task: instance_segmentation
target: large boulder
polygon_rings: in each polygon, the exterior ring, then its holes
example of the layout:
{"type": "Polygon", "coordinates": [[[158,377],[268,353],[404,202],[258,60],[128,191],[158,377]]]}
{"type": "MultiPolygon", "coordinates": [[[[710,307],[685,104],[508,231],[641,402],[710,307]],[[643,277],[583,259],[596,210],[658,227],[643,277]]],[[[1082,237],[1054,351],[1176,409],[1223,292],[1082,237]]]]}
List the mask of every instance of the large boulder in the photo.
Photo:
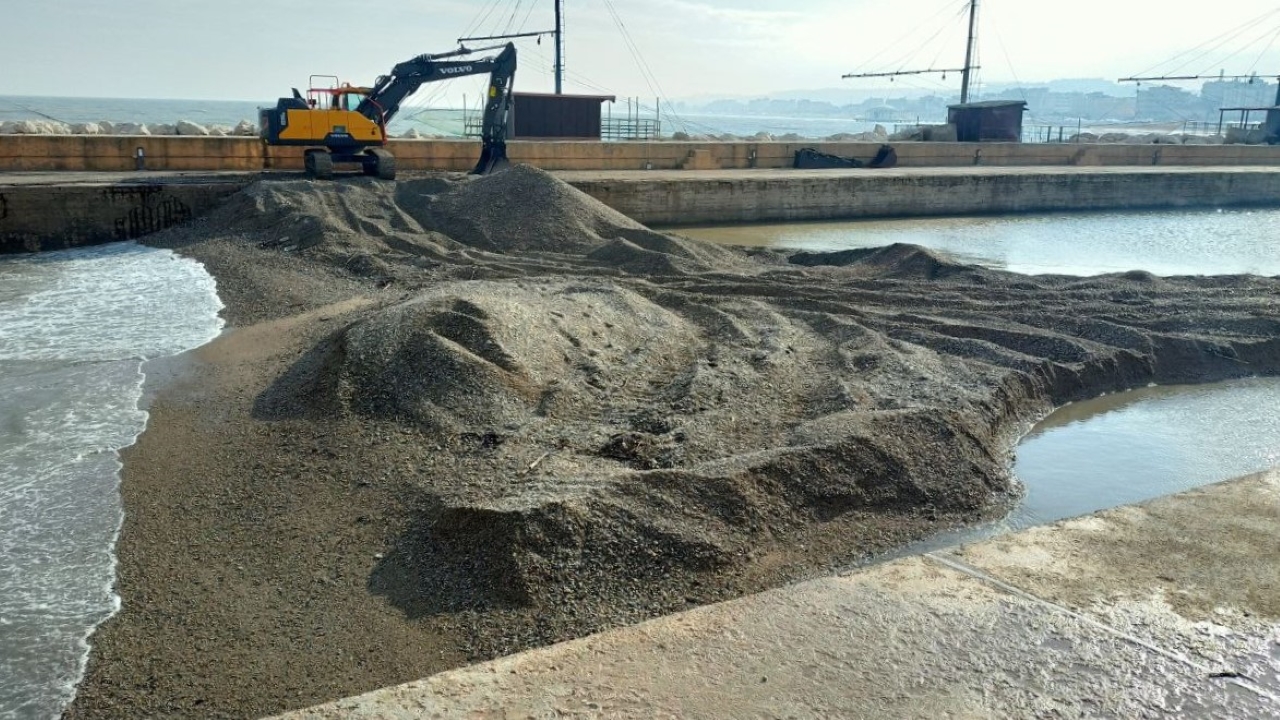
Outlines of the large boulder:
{"type": "Polygon", "coordinates": [[[924,139],[924,128],[921,126],[911,126],[899,130],[889,136],[889,141],[920,141],[924,139]]]}
{"type": "Polygon", "coordinates": [[[232,129],[232,134],[238,136],[254,136],[258,134],[256,125],[247,120],[242,120],[232,129]]]}
{"type": "Polygon", "coordinates": [[[958,139],[958,133],[955,125],[951,124],[927,126],[923,130],[924,140],[932,142],[956,142],[958,139]]]}
{"type": "Polygon", "coordinates": [[[8,129],[4,132],[11,134],[42,135],[65,134],[70,134],[70,127],[61,123],[38,120],[22,120],[6,123],[8,129]]]}
{"type": "Polygon", "coordinates": [[[102,130],[97,123],[78,123],[70,125],[72,134],[81,135],[95,135],[102,134],[102,130]]]}
{"type": "Polygon", "coordinates": [[[114,134],[125,136],[151,135],[153,134],[150,128],[146,124],[128,123],[119,123],[114,126],[114,134]]]}
{"type": "Polygon", "coordinates": [[[1225,142],[1229,144],[1263,144],[1266,140],[1266,134],[1264,130],[1260,128],[1228,128],[1225,142]]]}
{"type": "Polygon", "coordinates": [[[186,120],[180,120],[174,127],[175,134],[182,136],[207,136],[211,133],[205,126],[186,120]]]}

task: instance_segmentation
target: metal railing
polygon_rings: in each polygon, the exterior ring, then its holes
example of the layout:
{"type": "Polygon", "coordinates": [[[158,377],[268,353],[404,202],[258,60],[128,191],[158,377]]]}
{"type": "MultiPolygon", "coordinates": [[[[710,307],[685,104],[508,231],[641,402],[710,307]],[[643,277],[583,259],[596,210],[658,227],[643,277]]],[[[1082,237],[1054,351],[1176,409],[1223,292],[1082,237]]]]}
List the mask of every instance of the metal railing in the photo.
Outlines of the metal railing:
{"type": "MultiPolygon", "coordinates": [[[[661,121],[656,119],[606,119],[602,120],[600,140],[608,141],[644,141],[661,139],[661,121]]],[[[482,123],[480,119],[466,118],[464,122],[464,136],[477,138],[482,136],[482,123]]]]}
{"type": "Polygon", "coordinates": [[[1076,142],[1078,134],[1087,133],[1097,136],[1112,133],[1135,135],[1151,134],[1212,136],[1223,134],[1234,128],[1242,128],[1250,129],[1260,127],[1260,123],[1250,123],[1246,125],[1238,122],[1196,121],[1184,121],[1180,123],[1156,123],[1084,124],[1080,123],[1067,125],[1035,124],[1022,126],[1021,143],[1063,143],[1076,142]]]}
{"type": "Polygon", "coordinates": [[[658,119],[638,118],[627,118],[621,119],[609,118],[602,120],[601,139],[608,141],[633,141],[656,140],[661,138],[661,123],[658,119]]]}

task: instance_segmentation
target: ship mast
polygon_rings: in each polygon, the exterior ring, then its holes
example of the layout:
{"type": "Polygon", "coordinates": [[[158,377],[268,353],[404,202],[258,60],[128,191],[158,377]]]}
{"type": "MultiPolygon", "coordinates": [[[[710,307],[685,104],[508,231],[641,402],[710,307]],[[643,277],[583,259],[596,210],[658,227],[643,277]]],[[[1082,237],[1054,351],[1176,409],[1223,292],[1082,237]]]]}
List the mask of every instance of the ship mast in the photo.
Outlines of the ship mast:
{"type": "Polygon", "coordinates": [[[970,0],[969,4],[968,36],[964,64],[963,68],[951,68],[897,71],[873,73],[851,73],[842,75],[842,79],[859,78],[886,77],[890,78],[909,75],[918,75],[940,73],[945,77],[945,73],[960,73],[962,78],[961,95],[961,104],[968,103],[973,70],[980,68],[973,64],[976,55],[977,39],[977,18],[978,0],[970,0]]]}
{"type": "Polygon", "coordinates": [[[468,41],[483,41],[500,40],[533,37],[540,37],[544,35],[553,35],[555,44],[555,58],[554,62],[555,84],[555,95],[563,95],[564,57],[564,23],[563,0],[554,0],[554,29],[547,31],[539,31],[487,36],[458,38],[458,43],[461,45],[468,41]]]}
{"type": "Polygon", "coordinates": [[[976,24],[978,0],[971,0],[970,5],[968,38],[962,78],[961,94],[960,103],[966,105],[969,101],[969,96],[972,62],[976,47],[976,24]]]}

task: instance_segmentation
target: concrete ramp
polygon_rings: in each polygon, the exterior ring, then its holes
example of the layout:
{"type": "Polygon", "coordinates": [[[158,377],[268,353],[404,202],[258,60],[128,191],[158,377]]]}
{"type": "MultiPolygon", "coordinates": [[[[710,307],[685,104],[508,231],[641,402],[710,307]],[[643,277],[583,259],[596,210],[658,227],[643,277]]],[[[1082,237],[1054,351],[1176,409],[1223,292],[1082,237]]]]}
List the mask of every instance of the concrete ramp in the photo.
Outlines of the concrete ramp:
{"type": "Polygon", "coordinates": [[[283,716],[290,718],[781,718],[1280,717],[1280,471],[1274,471],[1156,501],[777,590],[518,655],[283,716]]]}

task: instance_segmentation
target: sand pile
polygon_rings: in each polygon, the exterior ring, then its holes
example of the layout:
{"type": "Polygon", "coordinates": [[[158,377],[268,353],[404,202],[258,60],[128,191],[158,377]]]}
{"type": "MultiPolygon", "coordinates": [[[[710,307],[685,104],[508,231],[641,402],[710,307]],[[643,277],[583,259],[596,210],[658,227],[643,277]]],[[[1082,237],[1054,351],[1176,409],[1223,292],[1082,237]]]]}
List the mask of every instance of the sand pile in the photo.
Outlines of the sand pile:
{"type": "MultiPolygon", "coordinates": [[[[305,342],[257,351],[266,381],[225,390],[236,439],[206,447],[197,433],[180,455],[211,460],[182,490],[146,500],[172,504],[175,516],[208,517],[218,530],[168,543],[166,526],[138,528],[129,537],[156,537],[152,558],[219,568],[220,585],[123,588],[126,610],[111,626],[143,646],[170,619],[268,588],[267,599],[240,634],[281,639],[285,657],[300,656],[290,629],[273,625],[273,612],[320,613],[308,629],[351,622],[352,606],[382,620],[389,604],[414,628],[428,627],[472,660],[574,636],[830,570],[943,528],[999,515],[1018,492],[1007,457],[1018,432],[1053,405],[1154,382],[1200,381],[1280,372],[1280,278],[1025,277],[963,265],[916,246],[788,255],[717,248],[647,230],[542,172],[519,168],[481,179],[447,175],[388,184],[356,179],[259,182],[205,221],[154,238],[206,262],[235,322],[285,317],[305,342]],[[226,507],[262,496],[276,504],[229,522],[226,507]],[[289,316],[357,296],[367,307],[289,316]],[[299,563],[325,578],[290,592],[299,563]],[[355,569],[356,579],[332,580],[338,565],[355,569]],[[269,565],[278,576],[243,571],[269,565]],[[151,610],[152,625],[130,620],[151,610]]],[[[103,714],[173,714],[154,678],[140,678],[136,695],[107,673],[89,681],[103,714]]],[[[387,670],[360,675],[339,654],[325,655],[326,688],[357,692],[407,679],[387,670]]],[[[228,666],[211,639],[191,664],[168,673],[184,680],[228,666]]],[[[230,690],[223,706],[247,716],[282,707],[242,706],[230,690]]],[[[386,636],[380,643],[420,657],[411,639],[386,636]]],[[[242,641],[211,629],[231,659],[242,641]]],[[[280,702],[305,704],[292,692],[280,702]]]]}
{"type": "Polygon", "coordinates": [[[563,271],[568,263],[587,271],[592,266],[607,274],[687,274],[731,269],[737,272],[759,271],[759,263],[746,263],[740,253],[653,232],[545,172],[528,166],[517,166],[506,172],[480,177],[456,173],[442,174],[389,184],[362,177],[348,177],[336,182],[286,180],[253,184],[195,224],[158,234],[150,242],[165,247],[181,247],[213,238],[234,238],[238,245],[254,245],[274,252],[262,261],[272,263],[280,253],[298,254],[325,269],[386,285],[419,283],[422,270],[469,268],[476,263],[508,266],[510,275],[536,272],[550,265],[563,271]]]}
{"type": "Polygon", "coordinates": [[[622,236],[627,233],[649,233],[642,225],[590,198],[546,172],[529,166],[517,165],[507,171],[458,183],[444,193],[420,194],[410,184],[398,192],[399,203],[425,226],[434,228],[465,244],[487,251],[502,253],[538,251],[572,254],[585,254],[603,245],[606,239],[622,236]]]}
{"type": "MultiPolygon", "coordinates": [[[[754,273],[707,276],[681,270],[691,243],[643,231],[648,247],[622,239],[542,268],[543,278],[501,279],[513,254],[528,260],[566,254],[515,250],[533,241],[517,226],[491,265],[471,265],[470,272],[497,272],[493,280],[437,282],[346,327],[318,360],[327,370],[282,402],[315,417],[339,398],[344,413],[414,428],[445,451],[417,486],[430,500],[424,516],[432,535],[405,537],[403,552],[444,566],[466,556],[470,567],[502,568],[474,578],[463,606],[488,607],[499,598],[542,608],[579,600],[617,582],[739,566],[754,547],[831,523],[830,532],[864,513],[951,522],[990,514],[1017,492],[1007,471],[1011,434],[1050,405],[1147,382],[1166,373],[1156,364],[1159,351],[1197,354],[1176,364],[1219,375],[1240,370],[1215,359],[1236,349],[1205,349],[1116,319],[1159,287],[1143,277],[1121,276],[1104,280],[1029,279],[962,265],[910,244],[838,253],[794,253],[787,265],[759,262],[754,273]],[[641,251],[656,270],[643,281],[573,279],[573,272],[596,266],[632,267],[641,251]],[[625,548],[644,548],[641,564],[625,548]]],[[[423,207],[467,197],[506,197],[497,211],[477,200],[475,226],[492,227],[520,196],[555,203],[526,211],[540,221],[601,216],[595,204],[542,172],[507,173],[511,183],[472,181],[429,196],[423,207]],[[517,195],[485,194],[506,187],[521,189],[517,195]]],[[[581,233],[581,222],[569,234],[583,247],[597,241],[581,233]]],[[[729,266],[752,262],[735,253],[729,266]]]]}
{"type": "Polygon", "coordinates": [[[842,267],[856,267],[866,271],[872,276],[905,279],[930,280],[962,274],[972,274],[973,267],[956,262],[926,248],[907,244],[897,243],[885,247],[853,249],[833,252],[797,252],[788,257],[788,263],[809,267],[835,266],[842,267]]]}
{"type": "Polygon", "coordinates": [[[338,392],[353,411],[377,417],[396,418],[444,435],[507,433],[546,417],[561,420],[595,420],[615,387],[627,382],[642,386],[664,381],[697,348],[697,335],[682,319],[635,293],[604,282],[571,283],[563,281],[492,282],[488,281],[442,283],[402,304],[376,312],[345,330],[337,356],[326,361],[339,369],[335,385],[309,393],[310,397],[326,397],[338,392]]]}

